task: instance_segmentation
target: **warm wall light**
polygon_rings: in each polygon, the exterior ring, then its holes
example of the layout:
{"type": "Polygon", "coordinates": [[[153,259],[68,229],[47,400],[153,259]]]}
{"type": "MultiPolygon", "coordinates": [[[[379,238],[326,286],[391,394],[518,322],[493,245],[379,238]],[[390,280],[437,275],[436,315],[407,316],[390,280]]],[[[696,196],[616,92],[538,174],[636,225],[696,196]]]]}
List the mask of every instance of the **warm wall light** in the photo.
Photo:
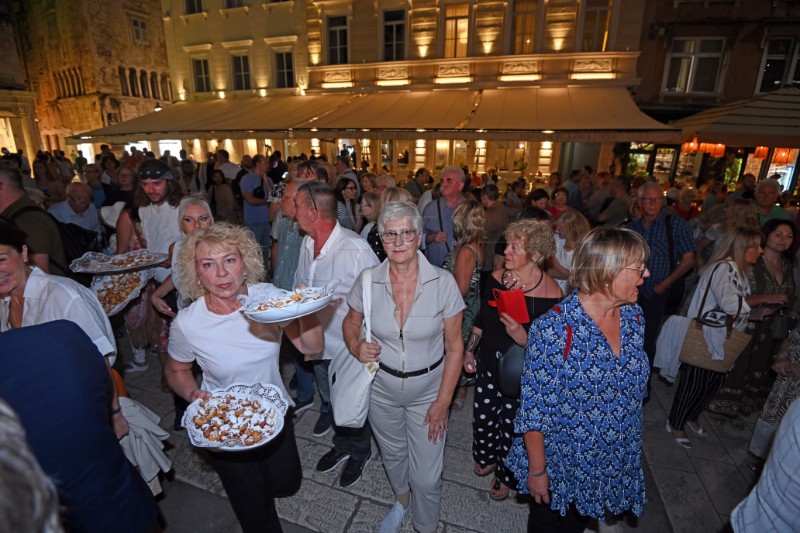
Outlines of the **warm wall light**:
{"type": "Polygon", "coordinates": [[[497,80],[504,82],[529,81],[538,81],[542,78],[541,74],[505,74],[499,76],[497,80]]]}
{"type": "Polygon", "coordinates": [[[786,148],[777,148],[774,153],[772,163],[775,165],[786,165],[793,161],[794,157],[793,150],[786,148]]]}
{"type": "Polygon", "coordinates": [[[460,77],[438,77],[433,80],[437,84],[451,84],[464,83],[468,83],[472,81],[472,76],[462,76],[460,77]]]}
{"type": "Polygon", "coordinates": [[[769,149],[765,146],[758,146],[755,150],[753,156],[754,158],[763,159],[767,157],[769,149]]]}
{"type": "Polygon", "coordinates": [[[699,143],[698,145],[697,137],[695,134],[692,141],[687,142],[682,144],[682,152],[689,153],[693,153],[698,151],[699,143]]]}
{"type": "Polygon", "coordinates": [[[410,83],[408,79],[398,79],[394,80],[377,80],[375,85],[382,86],[402,86],[407,85],[410,83]]]}
{"type": "Polygon", "coordinates": [[[351,80],[346,82],[322,82],[321,87],[325,89],[347,88],[351,88],[355,85],[351,80]]]}
{"type": "Polygon", "coordinates": [[[262,97],[266,97],[267,93],[267,89],[266,88],[263,88],[259,89],[259,95],[262,97]]]}
{"type": "Polygon", "coordinates": [[[218,96],[220,99],[224,99],[225,97],[225,91],[220,90],[219,92],[218,90],[218,96]]]}
{"type": "Polygon", "coordinates": [[[154,111],[157,112],[161,111],[162,109],[159,102],[156,102],[155,106],[154,107],[154,111]]]}
{"type": "Polygon", "coordinates": [[[579,72],[577,73],[571,73],[569,77],[574,80],[591,80],[612,79],[616,79],[616,74],[612,72],[579,72]]]}
{"type": "Polygon", "coordinates": [[[542,133],[549,135],[554,133],[554,130],[542,130],[542,133]]]}

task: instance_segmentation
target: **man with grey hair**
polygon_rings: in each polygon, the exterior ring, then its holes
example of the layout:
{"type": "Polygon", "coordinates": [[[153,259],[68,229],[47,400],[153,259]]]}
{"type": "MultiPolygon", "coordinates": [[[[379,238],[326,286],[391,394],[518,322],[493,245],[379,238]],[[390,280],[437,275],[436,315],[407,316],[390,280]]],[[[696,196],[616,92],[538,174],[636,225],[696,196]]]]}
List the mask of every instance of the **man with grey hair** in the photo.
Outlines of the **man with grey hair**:
{"type": "Polygon", "coordinates": [[[340,280],[331,303],[316,314],[324,330],[324,347],[314,364],[314,371],[322,400],[321,414],[313,429],[313,435],[319,437],[326,435],[333,426],[335,433],[333,439],[334,447],[320,459],[316,467],[317,472],[328,472],[334,470],[341,462],[348,461],[339,480],[340,487],[349,487],[358,481],[371,457],[371,431],[367,422],[363,428],[341,428],[334,424],[330,403],[330,392],[328,376],[330,363],[335,354],[346,348],[343,339],[342,322],[348,311],[346,300],[356,278],[363,269],[378,265],[377,258],[365,240],[354,232],[343,227],[337,222],[336,211],[337,202],[334,190],[325,184],[311,181],[299,187],[294,198],[295,218],[300,229],[307,234],[302,241],[294,284],[320,287],[335,279],[340,280]]]}
{"type": "Polygon", "coordinates": [[[442,172],[440,189],[441,197],[425,206],[422,214],[424,222],[423,229],[426,256],[432,265],[441,267],[445,257],[455,244],[452,220],[454,212],[462,200],[461,192],[465,182],[465,175],[462,169],[456,166],[446,166],[442,172]]]}
{"type": "Polygon", "coordinates": [[[101,226],[97,210],[92,201],[92,192],[89,186],[83,183],[77,182],[73,182],[66,187],[67,200],[55,204],[49,208],[48,212],[60,221],[66,224],[74,224],[93,232],[97,233],[97,237],[101,238],[101,226]]]}
{"type": "Polygon", "coordinates": [[[682,278],[694,266],[694,253],[696,245],[687,223],[679,217],[665,214],[663,210],[664,204],[664,191],[659,183],[651,181],[641,186],[638,192],[642,205],[642,216],[628,224],[628,228],[642,235],[650,248],[650,254],[646,266],[650,273],[639,289],[638,302],[642,309],[645,322],[645,331],[644,346],[652,366],[656,349],[656,342],[667,304],[670,287],[677,282],[681,282],[675,287],[682,286],[682,278]]]}
{"type": "Polygon", "coordinates": [[[780,183],[772,178],[759,181],[755,190],[755,208],[760,226],[772,219],[792,220],[790,216],[783,208],[776,204],[778,198],[780,194],[780,183]]]}

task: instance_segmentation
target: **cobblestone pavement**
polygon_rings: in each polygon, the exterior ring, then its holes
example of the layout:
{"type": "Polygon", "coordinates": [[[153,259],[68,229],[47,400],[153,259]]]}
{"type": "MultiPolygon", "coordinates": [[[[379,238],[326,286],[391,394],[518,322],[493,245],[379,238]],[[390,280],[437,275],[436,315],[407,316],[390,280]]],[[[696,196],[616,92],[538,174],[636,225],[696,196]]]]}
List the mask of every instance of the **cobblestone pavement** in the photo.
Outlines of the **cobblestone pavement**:
{"type": "MultiPolygon", "coordinates": [[[[653,380],[653,398],[645,406],[644,444],[646,481],[649,500],[642,518],[628,517],[621,523],[622,530],[650,533],[669,532],[706,532],[723,531],[733,508],[747,493],[756,480],[756,475],[748,467],[747,445],[756,416],[751,416],[743,429],[736,429],[729,421],[721,422],[705,416],[700,419],[709,430],[706,439],[691,437],[694,446],[690,451],[679,447],[665,431],[665,422],[674,389],[653,380]]],[[[339,469],[330,473],[319,473],[314,470],[317,460],[331,447],[331,434],[319,439],[310,435],[319,413],[317,404],[296,418],[296,436],[303,466],[303,483],[299,494],[278,501],[277,506],[286,533],[373,532],[394,500],[374,442],[373,460],[366,469],[362,480],[348,490],[338,487],[339,469]]],[[[170,394],[160,391],[160,367],[155,357],[149,357],[149,371],[128,375],[125,379],[130,395],[162,416],[161,424],[172,431],[169,453],[174,463],[174,475],[164,482],[165,494],[160,504],[168,533],[189,532],[236,532],[241,531],[216,477],[204,460],[203,454],[190,446],[184,432],[171,430],[174,413],[170,394]]],[[[471,403],[461,411],[451,415],[445,455],[441,519],[438,531],[448,533],[463,532],[502,533],[526,531],[527,505],[513,495],[504,502],[491,501],[488,492],[491,477],[481,478],[472,473],[471,442],[471,403]]],[[[292,374],[291,363],[283,367],[287,378],[292,374]]],[[[408,533],[413,531],[408,520],[401,531],[408,533]]]]}

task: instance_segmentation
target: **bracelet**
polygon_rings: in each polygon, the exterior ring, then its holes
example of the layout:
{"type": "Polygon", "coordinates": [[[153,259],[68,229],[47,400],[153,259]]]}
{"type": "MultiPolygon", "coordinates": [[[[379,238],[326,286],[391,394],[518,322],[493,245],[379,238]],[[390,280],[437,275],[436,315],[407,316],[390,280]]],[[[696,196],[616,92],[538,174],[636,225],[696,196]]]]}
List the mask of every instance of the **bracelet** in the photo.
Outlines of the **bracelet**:
{"type": "Polygon", "coordinates": [[[110,410],[110,414],[113,416],[121,413],[121,407],[116,407],[118,408],[113,408],[110,410]]]}
{"type": "Polygon", "coordinates": [[[544,476],[547,472],[546,467],[539,472],[530,472],[528,473],[528,477],[532,477],[536,478],[544,476]]]}
{"type": "Polygon", "coordinates": [[[473,332],[470,332],[467,343],[466,347],[466,351],[468,351],[474,354],[482,336],[473,332]]]}

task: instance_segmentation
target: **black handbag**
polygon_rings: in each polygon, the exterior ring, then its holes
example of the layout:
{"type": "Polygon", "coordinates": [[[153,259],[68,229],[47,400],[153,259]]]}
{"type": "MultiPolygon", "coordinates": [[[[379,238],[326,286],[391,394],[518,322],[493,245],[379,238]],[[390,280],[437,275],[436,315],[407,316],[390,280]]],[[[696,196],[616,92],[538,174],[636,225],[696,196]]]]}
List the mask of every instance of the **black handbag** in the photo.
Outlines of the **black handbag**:
{"type": "Polygon", "coordinates": [[[498,359],[498,384],[501,394],[513,398],[519,398],[521,393],[521,380],[524,367],[524,362],[526,349],[513,342],[505,353],[499,352],[495,353],[498,359]]]}

